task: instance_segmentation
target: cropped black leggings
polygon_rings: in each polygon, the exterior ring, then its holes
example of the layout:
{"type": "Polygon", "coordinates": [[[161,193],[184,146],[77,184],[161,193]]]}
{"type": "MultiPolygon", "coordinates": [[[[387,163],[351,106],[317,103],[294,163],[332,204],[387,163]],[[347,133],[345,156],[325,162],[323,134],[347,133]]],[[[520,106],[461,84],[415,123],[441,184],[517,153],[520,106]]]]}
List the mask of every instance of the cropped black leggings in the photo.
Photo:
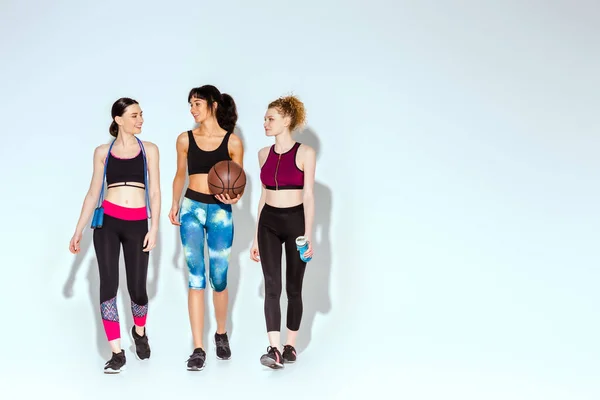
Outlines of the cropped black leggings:
{"type": "Polygon", "coordinates": [[[148,307],[148,297],[146,288],[149,257],[149,253],[143,251],[143,242],[148,230],[148,220],[125,220],[113,217],[105,214],[102,228],[94,230],[93,238],[99,270],[100,284],[100,309],[105,332],[109,341],[120,338],[119,318],[116,299],[119,283],[119,261],[120,249],[122,244],[127,278],[127,287],[130,295],[132,312],[135,325],[145,326],[148,307]]]}
{"type": "Polygon", "coordinates": [[[303,311],[302,294],[302,287],[306,264],[301,258],[296,248],[295,239],[299,236],[304,235],[305,227],[304,209],[302,204],[287,208],[278,208],[265,204],[261,212],[258,225],[258,244],[265,284],[265,299],[264,308],[267,331],[280,331],[281,322],[280,298],[282,290],[282,244],[285,248],[286,258],[286,290],[288,299],[287,318],[287,328],[293,331],[299,330],[303,311]]]}

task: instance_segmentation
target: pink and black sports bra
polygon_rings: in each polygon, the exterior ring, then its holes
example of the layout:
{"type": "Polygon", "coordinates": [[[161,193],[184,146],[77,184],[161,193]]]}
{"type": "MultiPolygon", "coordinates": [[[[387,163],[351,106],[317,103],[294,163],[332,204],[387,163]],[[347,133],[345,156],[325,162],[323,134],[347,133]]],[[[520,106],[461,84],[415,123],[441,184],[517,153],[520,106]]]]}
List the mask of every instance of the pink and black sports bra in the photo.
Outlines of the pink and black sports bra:
{"type": "Polygon", "coordinates": [[[112,151],[108,153],[106,169],[106,177],[107,187],[128,186],[140,187],[144,190],[144,186],[128,185],[128,183],[138,183],[145,184],[145,170],[144,155],[140,149],[138,155],[132,158],[120,158],[113,155],[112,151]]]}
{"type": "Polygon", "coordinates": [[[304,172],[297,167],[296,160],[296,155],[301,144],[296,142],[292,148],[286,152],[281,154],[276,153],[273,145],[270,150],[267,158],[261,169],[260,177],[263,184],[267,189],[276,190],[304,189],[304,172]]]}

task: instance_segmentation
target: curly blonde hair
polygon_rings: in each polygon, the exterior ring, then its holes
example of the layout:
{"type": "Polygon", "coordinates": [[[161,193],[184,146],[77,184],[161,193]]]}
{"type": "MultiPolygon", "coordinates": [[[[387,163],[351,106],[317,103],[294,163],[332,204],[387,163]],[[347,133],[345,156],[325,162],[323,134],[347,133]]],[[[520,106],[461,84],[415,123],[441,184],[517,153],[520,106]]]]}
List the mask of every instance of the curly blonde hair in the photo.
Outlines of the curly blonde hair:
{"type": "Polygon", "coordinates": [[[305,123],[306,117],[306,113],[304,105],[295,95],[287,95],[279,98],[269,104],[268,108],[274,108],[285,117],[290,117],[291,120],[289,128],[291,132],[300,127],[305,123]]]}

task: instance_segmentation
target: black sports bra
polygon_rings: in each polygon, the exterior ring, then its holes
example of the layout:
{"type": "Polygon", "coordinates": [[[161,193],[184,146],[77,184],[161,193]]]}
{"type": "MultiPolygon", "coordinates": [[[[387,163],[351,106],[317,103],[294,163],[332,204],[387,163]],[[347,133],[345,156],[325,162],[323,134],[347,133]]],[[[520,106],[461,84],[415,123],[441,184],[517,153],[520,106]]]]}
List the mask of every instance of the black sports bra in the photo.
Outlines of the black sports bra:
{"type": "Polygon", "coordinates": [[[126,186],[131,186],[140,187],[136,185],[128,185],[128,183],[140,183],[142,184],[141,188],[143,189],[145,182],[143,151],[141,149],[138,155],[132,158],[125,159],[116,157],[110,151],[109,156],[106,162],[108,162],[106,169],[106,177],[107,187],[126,186]],[[120,185],[112,185],[116,183],[120,185]]]}
{"type": "Polygon", "coordinates": [[[194,138],[191,129],[188,133],[189,141],[187,161],[188,171],[189,175],[198,174],[207,174],[210,170],[217,162],[225,160],[231,160],[228,149],[228,143],[231,133],[229,132],[224,136],[223,140],[217,149],[210,151],[205,151],[199,148],[194,138]]]}

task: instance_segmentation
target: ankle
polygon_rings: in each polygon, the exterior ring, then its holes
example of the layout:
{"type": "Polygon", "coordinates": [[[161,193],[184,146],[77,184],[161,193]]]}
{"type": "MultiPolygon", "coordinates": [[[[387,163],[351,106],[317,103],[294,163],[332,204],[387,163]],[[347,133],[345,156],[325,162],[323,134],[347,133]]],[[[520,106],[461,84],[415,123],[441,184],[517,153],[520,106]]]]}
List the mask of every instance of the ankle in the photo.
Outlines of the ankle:
{"type": "Polygon", "coordinates": [[[270,344],[271,347],[278,350],[280,352],[284,351],[283,350],[283,346],[281,345],[276,345],[270,344]]]}

